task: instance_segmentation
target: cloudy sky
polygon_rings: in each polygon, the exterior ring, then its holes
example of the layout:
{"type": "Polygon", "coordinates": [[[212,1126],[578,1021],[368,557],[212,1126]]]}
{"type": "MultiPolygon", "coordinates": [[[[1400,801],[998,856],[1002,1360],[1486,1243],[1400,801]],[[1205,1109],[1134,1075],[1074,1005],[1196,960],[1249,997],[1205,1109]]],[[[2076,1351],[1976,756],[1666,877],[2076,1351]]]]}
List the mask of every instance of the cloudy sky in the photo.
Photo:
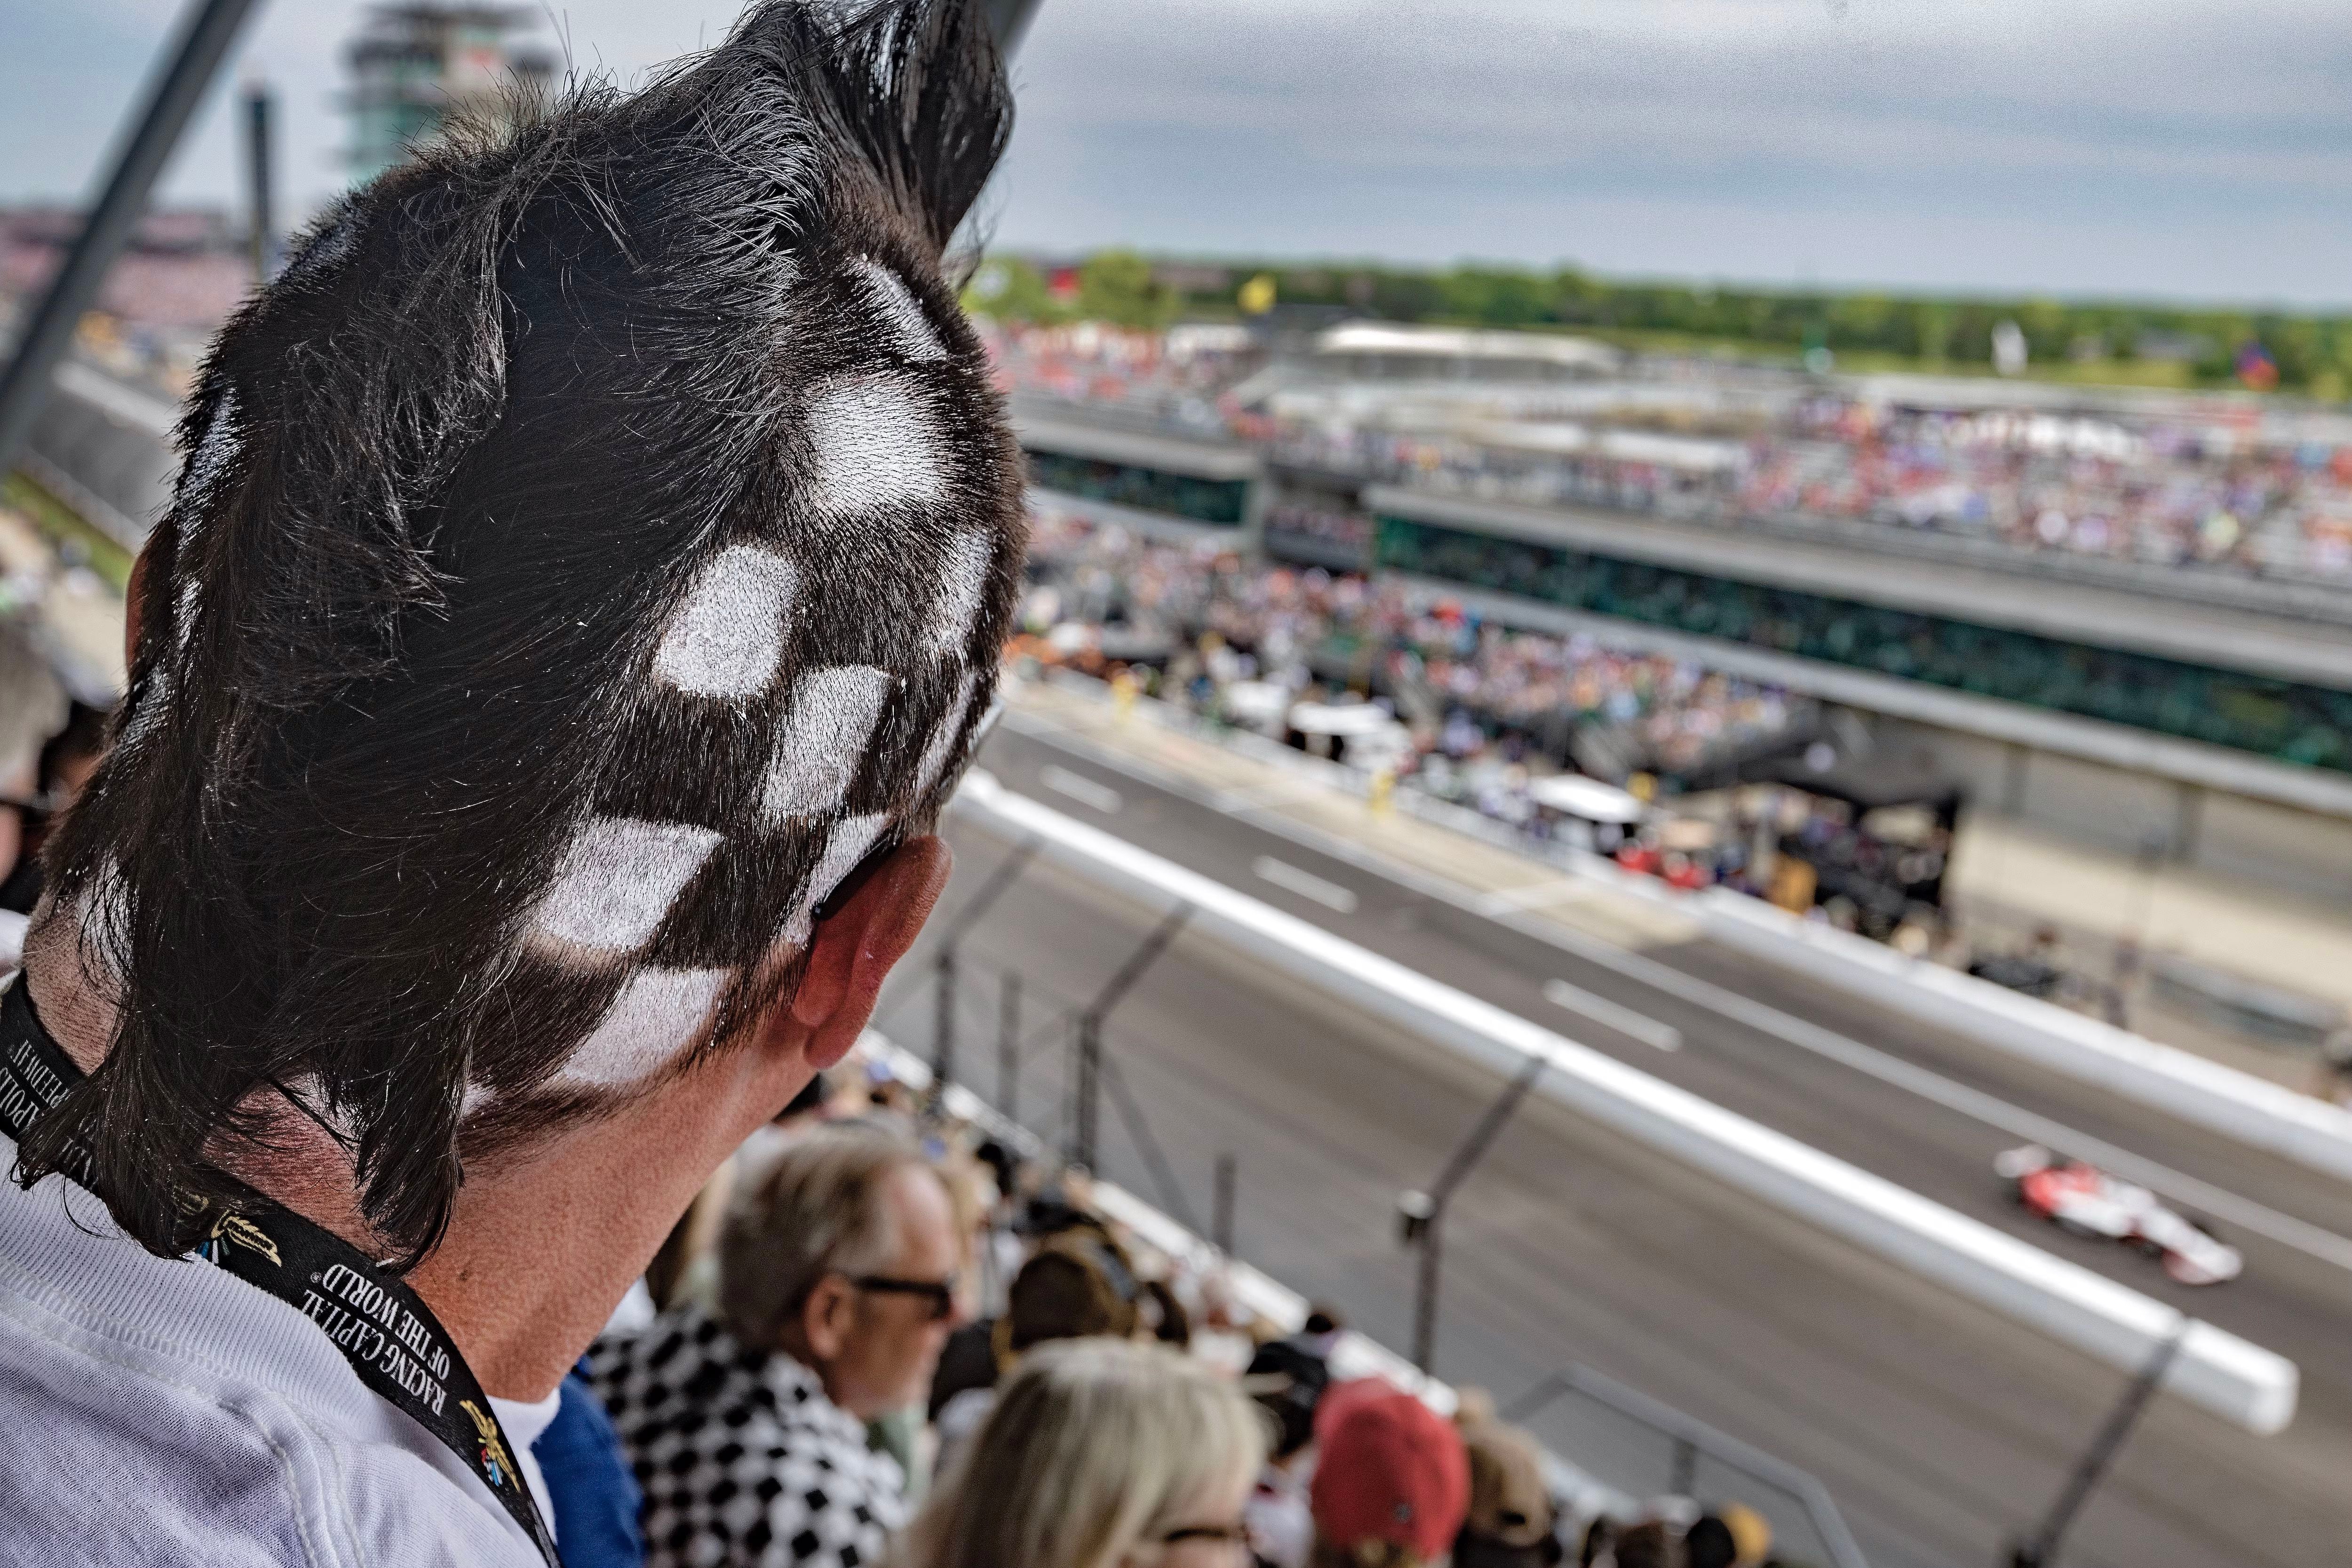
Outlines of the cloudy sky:
{"type": "MultiPolygon", "coordinates": [[[[1860,283],[2352,305],[2352,5],[2340,0],[1046,0],[1016,67],[1024,113],[1013,153],[988,201],[999,244],[1061,250],[1118,243],[1182,253],[1578,262],[1601,271],[1771,282],[1860,283]]],[[[114,128],[176,16],[180,0],[0,0],[0,200],[85,194],[114,128]]],[[[236,69],[264,74],[281,89],[289,196],[313,203],[335,188],[341,46],[361,9],[352,0],[262,0],[236,69]]],[[[541,37],[624,80],[723,34],[736,0],[549,0],[541,37]]],[[[219,94],[166,181],[172,199],[226,203],[236,196],[235,153],[219,94]]]]}

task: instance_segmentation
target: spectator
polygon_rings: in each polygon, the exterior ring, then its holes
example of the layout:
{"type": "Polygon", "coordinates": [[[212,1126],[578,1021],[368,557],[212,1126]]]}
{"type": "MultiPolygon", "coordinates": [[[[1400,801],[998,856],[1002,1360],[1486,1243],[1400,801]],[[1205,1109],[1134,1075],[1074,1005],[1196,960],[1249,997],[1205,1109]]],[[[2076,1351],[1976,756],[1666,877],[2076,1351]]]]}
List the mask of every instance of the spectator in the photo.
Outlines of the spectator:
{"type": "Polygon", "coordinates": [[[1693,1522],[1685,1534],[1684,1546],[1687,1568],[1735,1568],[1738,1556],[1738,1543],[1729,1527],[1722,1518],[1707,1513],[1693,1522]]]}
{"type": "Polygon", "coordinates": [[[1319,1455],[1309,1491],[1316,1534],[1312,1561],[1316,1568],[1443,1568],[1467,1514],[1469,1468],[1462,1438],[1453,1426],[1417,1398],[1373,1378],[1335,1386],[1324,1397],[1317,1419],[1319,1455]]]}
{"type": "Polygon", "coordinates": [[[1315,1532],[1308,1487],[1314,1469],[1315,1415],[1330,1376],[1326,1358],[1310,1348],[1323,1336],[1307,1333],[1260,1346],[1245,1372],[1242,1385],[1271,1419],[1276,1438],[1245,1510],[1253,1554],[1272,1568],[1307,1568],[1315,1532]]]}
{"type": "Polygon", "coordinates": [[[1687,1568],[1683,1542],[1661,1521],[1653,1519],[1615,1532],[1606,1550],[1613,1555],[1614,1568],[1687,1568]]]}
{"type": "Polygon", "coordinates": [[[639,1523],[643,1495],[624,1455],[616,1431],[587,1380],[585,1359],[563,1379],[555,1416],[532,1447],[551,1505],[551,1522],[561,1543],[563,1568],[642,1568],[644,1555],[639,1523]]]}
{"type": "MultiPolygon", "coordinates": [[[[34,648],[23,625],[0,623],[0,910],[28,914],[37,895],[40,877],[33,856],[48,816],[42,763],[74,708],[58,679],[34,648]]],[[[13,968],[16,949],[21,944],[24,922],[0,921],[0,956],[13,968]]]]}
{"type": "Polygon", "coordinates": [[[1232,1568],[1244,1546],[1243,1506],[1265,1451],[1264,1431],[1245,1397],[1205,1365],[1155,1345],[1097,1338],[1042,1346],[1023,1361],[959,1467],[944,1472],[939,1490],[908,1532],[904,1568],[1118,1568],[1147,1561],[1162,1568],[1232,1568]]]}
{"type": "MultiPolygon", "coordinates": [[[[1,1093],[0,1397],[11,1559],[37,1563],[464,1563],[500,1568],[554,1560],[542,1502],[526,1489],[530,1429],[692,1194],[742,1138],[856,1042],[887,973],[912,944],[947,869],[931,826],[987,709],[1024,543],[1013,437],[939,261],[1009,133],[1009,91],[984,19],[964,0],[819,7],[765,0],[727,41],[631,98],[595,83],[513,126],[436,144],[344,198],[219,338],[185,420],[191,456],[141,559],[130,606],[131,679],[115,742],[44,852],[50,886],[0,1012],[1,1059],[42,1064],[25,1093],[1,1093]]],[[[929,1308],[876,1291],[840,1310],[929,1308]]]]}
{"type": "Polygon", "coordinates": [[[1130,1338],[1139,1327],[1141,1287],[1129,1259],[1097,1222],[1075,1223],[1050,1236],[1013,1279],[1007,1314],[992,1328],[991,1349],[995,1375],[988,1385],[968,1387],[944,1402],[937,1415],[938,1468],[944,1474],[993,1408],[997,1386],[1026,1351],[1051,1341],[1102,1336],[1130,1338]]]}
{"type": "Polygon", "coordinates": [[[1454,1568],[1554,1568],[1566,1554],[1555,1532],[1554,1510],[1537,1445],[1524,1431],[1502,1424],[1495,1415],[1492,1399],[1483,1390],[1465,1388],[1455,1419],[1466,1449],[1470,1480],[1467,1515],[1454,1547],[1454,1568]]]}
{"type": "Polygon", "coordinates": [[[1717,1512],[1733,1539],[1735,1568],[1763,1568],[1770,1560],[1773,1536],[1769,1523],[1756,1510],[1734,1501],[1725,1505],[1717,1512]]]}
{"type": "Polygon", "coordinates": [[[720,1236],[719,1312],[686,1304],[635,1335],[598,1344],[592,1373],[647,1496],[643,1523],[652,1564],[875,1564],[907,1516],[905,1475],[898,1460],[869,1448],[866,1424],[919,1401],[956,1316],[955,1272],[961,1250],[943,1183],[913,1147],[868,1130],[847,1128],[814,1132],[787,1148],[731,1202],[720,1236]]]}
{"type": "Polygon", "coordinates": [[[1312,1304],[1296,1340],[1307,1352],[1328,1362],[1347,1327],[1345,1317],[1338,1308],[1328,1303],[1319,1302],[1312,1304]]]}

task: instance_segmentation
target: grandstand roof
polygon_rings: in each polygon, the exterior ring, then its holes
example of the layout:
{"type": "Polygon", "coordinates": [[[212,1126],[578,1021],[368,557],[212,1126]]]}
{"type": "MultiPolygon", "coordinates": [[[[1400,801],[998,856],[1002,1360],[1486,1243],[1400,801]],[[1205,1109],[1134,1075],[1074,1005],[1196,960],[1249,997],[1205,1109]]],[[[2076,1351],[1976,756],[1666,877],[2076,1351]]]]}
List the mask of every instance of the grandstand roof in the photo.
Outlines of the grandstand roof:
{"type": "Polygon", "coordinates": [[[1436,328],[1356,321],[1329,329],[1315,339],[1317,355],[1410,356],[1458,361],[1534,363],[1599,372],[1616,371],[1624,357],[1617,350],[1595,341],[1557,334],[1436,328]]]}

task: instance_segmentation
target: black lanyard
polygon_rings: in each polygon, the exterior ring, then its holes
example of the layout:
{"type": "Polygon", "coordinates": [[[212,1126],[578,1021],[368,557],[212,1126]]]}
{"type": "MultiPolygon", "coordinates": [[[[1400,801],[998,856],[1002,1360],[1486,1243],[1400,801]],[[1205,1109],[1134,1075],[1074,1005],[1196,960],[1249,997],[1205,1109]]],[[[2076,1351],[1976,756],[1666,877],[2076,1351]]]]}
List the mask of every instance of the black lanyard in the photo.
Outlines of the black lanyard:
{"type": "MultiPolygon", "coordinates": [[[[481,1478],[554,1568],[559,1556],[488,1398],[446,1332],[419,1296],[351,1245],[273,1201],[253,1193],[236,1212],[219,1214],[196,1255],[304,1313],[329,1339],[364,1384],[425,1426],[481,1478]]],[[[20,974],[0,996],[0,1130],[20,1142],[36,1121],[58,1104],[84,1076],[38,1019],[20,974]]],[[[86,1188],[91,1187],[89,1151],[77,1145],[60,1163],[63,1173],[86,1188]]]]}

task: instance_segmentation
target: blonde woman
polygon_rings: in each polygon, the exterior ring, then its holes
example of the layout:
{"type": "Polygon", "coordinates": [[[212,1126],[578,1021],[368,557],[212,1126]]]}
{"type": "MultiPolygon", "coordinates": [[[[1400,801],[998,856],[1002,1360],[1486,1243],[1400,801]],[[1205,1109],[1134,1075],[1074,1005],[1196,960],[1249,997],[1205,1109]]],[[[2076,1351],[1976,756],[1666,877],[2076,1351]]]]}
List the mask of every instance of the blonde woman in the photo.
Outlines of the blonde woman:
{"type": "Polygon", "coordinates": [[[1265,1455],[1267,1436],[1261,1419],[1241,1390],[1206,1366],[1154,1345],[1098,1337],[1043,1344],[1027,1352],[965,1452],[908,1532],[901,1568],[1245,1568],[1250,1561],[1242,1512],[1265,1455]]]}

